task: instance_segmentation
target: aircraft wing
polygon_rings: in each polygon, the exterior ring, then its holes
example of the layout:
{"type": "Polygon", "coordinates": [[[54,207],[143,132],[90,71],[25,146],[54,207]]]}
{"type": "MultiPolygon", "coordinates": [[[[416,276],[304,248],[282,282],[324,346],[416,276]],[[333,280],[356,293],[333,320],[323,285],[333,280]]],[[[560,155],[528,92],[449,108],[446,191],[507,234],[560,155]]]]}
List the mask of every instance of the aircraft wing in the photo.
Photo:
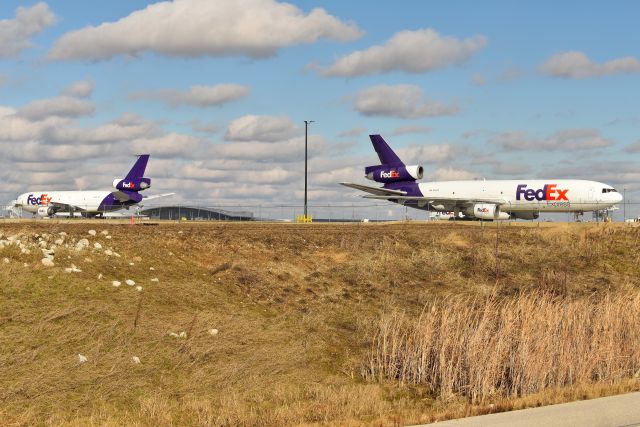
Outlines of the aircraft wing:
{"type": "Polygon", "coordinates": [[[177,194],[175,193],[165,193],[161,194],[148,196],[144,196],[143,200],[152,200],[158,198],[171,196],[177,194]]]}
{"type": "Polygon", "coordinates": [[[372,187],[364,185],[352,183],[343,182],[339,184],[355,189],[360,190],[376,196],[377,197],[366,196],[362,196],[369,198],[377,198],[386,199],[393,196],[400,197],[404,196],[408,193],[398,190],[394,190],[377,187],[372,187]]]}
{"type": "Polygon", "coordinates": [[[52,208],[54,213],[63,212],[68,212],[72,211],[81,212],[85,211],[86,209],[82,207],[68,204],[54,201],[49,201],[47,205],[45,206],[52,208]]]}
{"type": "Polygon", "coordinates": [[[372,199],[392,200],[401,202],[404,201],[421,201],[433,204],[437,203],[450,206],[466,206],[478,203],[489,203],[499,205],[503,205],[507,203],[504,199],[482,198],[465,198],[443,197],[431,197],[409,196],[402,196],[390,195],[386,196],[376,195],[364,195],[363,198],[372,199]]]}

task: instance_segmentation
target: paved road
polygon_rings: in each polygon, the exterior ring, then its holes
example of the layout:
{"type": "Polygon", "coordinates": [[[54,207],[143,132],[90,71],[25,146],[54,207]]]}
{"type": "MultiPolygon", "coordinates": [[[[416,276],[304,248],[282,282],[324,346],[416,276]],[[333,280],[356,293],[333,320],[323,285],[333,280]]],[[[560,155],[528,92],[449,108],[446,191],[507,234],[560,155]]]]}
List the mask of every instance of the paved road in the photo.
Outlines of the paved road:
{"type": "Polygon", "coordinates": [[[565,427],[572,426],[622,427],[631,426],[640,426],[640,392],[622,395],[528,409],[466,418],[436,423],[437,427],[477,427],[481,426],[512,427],[522,427],[543,426],[548,427],[561,426],[565,427]]]}

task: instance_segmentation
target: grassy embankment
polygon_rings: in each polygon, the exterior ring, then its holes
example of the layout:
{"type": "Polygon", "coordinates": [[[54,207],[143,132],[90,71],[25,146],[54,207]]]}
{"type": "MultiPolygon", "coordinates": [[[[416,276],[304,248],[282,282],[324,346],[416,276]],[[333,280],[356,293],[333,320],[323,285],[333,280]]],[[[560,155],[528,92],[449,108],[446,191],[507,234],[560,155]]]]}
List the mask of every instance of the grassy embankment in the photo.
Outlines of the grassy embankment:
{"type": "Polygon", "coordinates": [[[5,425],[51,424],[86,425],[147,425],[406,424],[604,395],[640,388],[640,337],[639,229],[609,225],[556,225],[549,227],[502,226],[496,258],[496,229],[458,224],[326,225],[245,224],[131,226],[102,223],[75,224],[44,222],[0,224],[1,239],[16,235],[30,254],[13,244],[0,249],[0,417],[5,425]],[[38,239],[55,248],[54,267],[42,266],[38,239]],[[92,247],[77,252],[75,243],[87,237],[92,247]],[[68,233],[61,245],[54,242],[62,231],[68,233]],[[73,263],[81,272],[65,272],[73,263]],[[78,353],[88,358],[79,364],[78,353]]]}

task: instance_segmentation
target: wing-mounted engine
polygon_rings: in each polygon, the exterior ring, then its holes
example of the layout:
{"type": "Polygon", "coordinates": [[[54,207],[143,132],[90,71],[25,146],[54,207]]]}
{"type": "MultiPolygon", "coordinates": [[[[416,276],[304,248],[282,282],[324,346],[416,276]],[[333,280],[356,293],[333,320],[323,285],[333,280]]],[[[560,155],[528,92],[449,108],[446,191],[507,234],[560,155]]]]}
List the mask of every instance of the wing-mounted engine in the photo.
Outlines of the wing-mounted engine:
{"type": "Polygon", "coordinates": [[[122,179],[124,180],[116,179],[113,182],[113,187],[118,190],[125,191],[141,191],[146,189],[151,186],[151,179],[142,177],[142,178],[122,179]]]}
{"type": "Polygon", "coordinates": [[[513,212],[509,215],[514,219],[533,220],[539,218],[539,212],[531,211],[528,211],[524,212],[513,212]]]}
{"type": "Polygon", "coordinates": [[[43,206],[39,207],[36,213],[37,216],[42,217],[49,217],[53,216],[56,212],[56,209],[52,206],[43,206]]]}
{"type": "Polygon", "coordinates": [[[475,218],[487,220],[506,220],[510,219],[510,215],[506,212],[502,212],[499,205],[490,203],[475,203],[472,208],[465,209],[464,214],[467,216],[475,217],[475,218]]]}
{"type": "Polygon", "coordinates": [[[424,172],[424,168],[419,165],[413,165],[407,166],[403,165],[394,167],[389,165],[377,165],[373,166],[369,166],[365,168],[365,176],[367,179],[382,183],[402,182],[409,181],[415,181],[423,178],[424,172]]]}

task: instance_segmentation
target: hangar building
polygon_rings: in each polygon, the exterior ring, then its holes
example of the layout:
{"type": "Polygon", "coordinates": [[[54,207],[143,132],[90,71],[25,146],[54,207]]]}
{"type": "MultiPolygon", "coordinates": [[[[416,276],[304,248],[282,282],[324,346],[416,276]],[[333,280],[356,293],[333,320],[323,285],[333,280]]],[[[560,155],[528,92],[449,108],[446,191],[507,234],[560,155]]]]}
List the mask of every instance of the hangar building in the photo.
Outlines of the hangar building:
{"type": "Polygon", "coordinates": [[[179,220],[184,219],[198,221],[254,221],[254,216],[252,212],[244,211],[239,212],[223,210],[218,208],[190,206],[174,205],[176,206],[168,206],[152,207],[140,210],[139,215],[147,216],[151,219],[174,220],[179,220]]]}

